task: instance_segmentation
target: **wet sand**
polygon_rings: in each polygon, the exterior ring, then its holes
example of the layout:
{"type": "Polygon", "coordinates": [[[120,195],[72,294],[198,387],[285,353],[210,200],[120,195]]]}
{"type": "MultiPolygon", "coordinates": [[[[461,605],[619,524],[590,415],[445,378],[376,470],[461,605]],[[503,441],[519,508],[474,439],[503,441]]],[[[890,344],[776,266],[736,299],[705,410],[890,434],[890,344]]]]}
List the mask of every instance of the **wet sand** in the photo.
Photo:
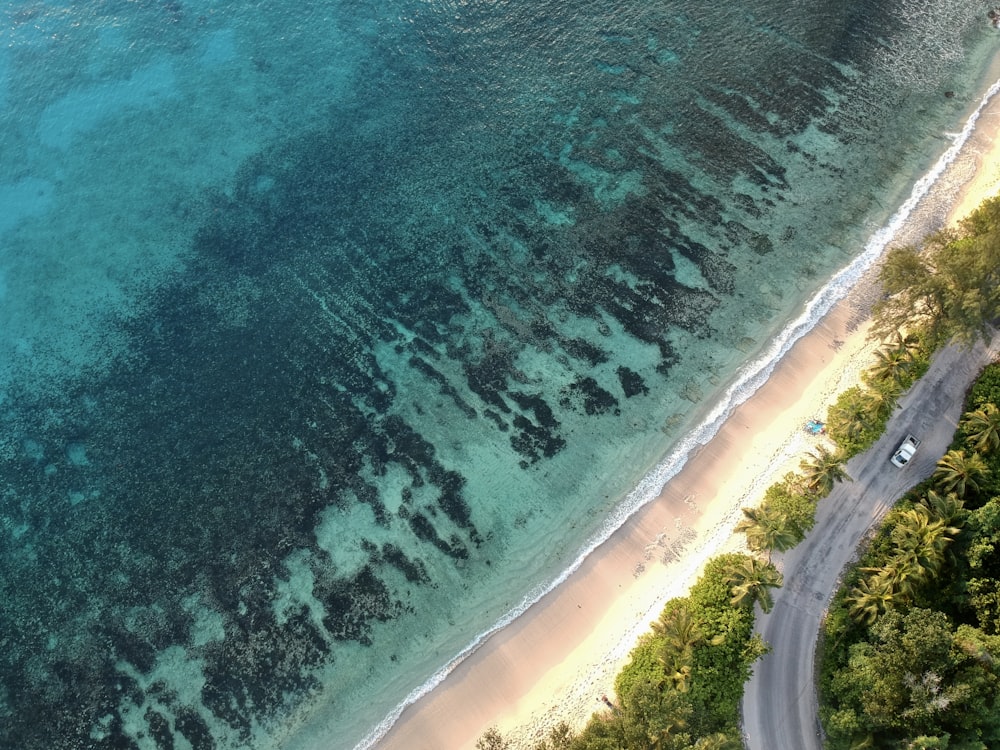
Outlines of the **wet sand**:
{"type": "MultiPolygon", "coordinates": [[[[613,682],[634,644],[670,598],[684,594],[710,556],[741,549],[742,537],[731,534],[742,507],[757,504],[766,488],[786,472],[796,470],[803,455],[825,439],[804,429],[807,420],[823,417],[837,394],[857,383],[877,345],[868,340],[867,308],[872,292],[870,281],[863,281],[778,363],[769,380],[727,420],[715,437],[690,458],[681,472],[664,487],[658,499],[646,506],[589,557],[568,580],[491,638],[449,674],[442,684],[404,711],[396,725],[376,747],[380,750],[467,750],[489,726],[496,726],[516,750],[528,750],[561,720],[580,728],[594,712],[606,710],[600,696],[613,694],[613,682]]],[[[982,113],[977,128],[953,170],[955,185],[943,187],[946,205],[935,209],[953,221],[1000,191],[1000,145],[994,137],[1000,127],[1000,104],[992,102],[982,113]]]]}

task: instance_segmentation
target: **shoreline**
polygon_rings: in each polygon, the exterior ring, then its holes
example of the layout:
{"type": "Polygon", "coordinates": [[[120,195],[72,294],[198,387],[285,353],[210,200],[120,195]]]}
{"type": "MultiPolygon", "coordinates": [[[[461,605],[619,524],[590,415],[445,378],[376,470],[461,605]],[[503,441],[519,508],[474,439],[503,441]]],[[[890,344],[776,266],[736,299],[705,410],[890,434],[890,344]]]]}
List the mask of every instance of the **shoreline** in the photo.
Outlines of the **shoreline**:
{"type": "Polygon", "coordinates": [[[843,300],[785,354],[767,381],[746,402],[737,407],[709,443],[696,450],[655,501],[639,510],[565,581],[515,621],[492,636],[471,656],[458,665],[439,686],[404,711],[395,725],[375,747],[381,750],[471,748],[485,729],[494,724],[516,750],[529,750],[557,723],[564,720],[577,730],[601,707],[600,696],[613,693],[613,682],[636,642],[669,599],[684,595],[710,557],[742,548],[742,539],[731,534],[743,506],[754,503],[773,480],[798,467],[800,456],[823,440],[802,429],[808,419],[825,414],[825,404],[855,382],[875,345],[867,340],[867,325],[857,326],[858,312],[850,300],[843,300]],[[817,361],[821,364],[819,377],[813,376],[817,361]]]}
{"type": "MultiPolygon", "coordinates": [[[[473,653],[456,665],[441,683],[405,709],[383,738],[372,746],[379,750],[470,749],[487,728],[495,725],[516,750],[529,750],[560,720],[580,729],[593,712],[602,710],[601,695],[612,694],[614,679],[635,643],[669,599],[684,594],[710,556],[742,548],[742,539],[731,534],[743,506],[756,504],[765,489],[787,471],[795,470],[803,454],[822,440],[802,430],[807,419],[824,416],[828,405],[840,392],[856,383],[877,345],[867,340],[867,307],[871,289],[869,272],[778,360],[766,381],[743,403],[735,407],[711,440],[693,450],[682,469],[665,485],[655,500],[640,509],[585,559],[576,571],[512,622],[488,637],[473,653]]],[[[981,109],[976,128],[948,170],[957,185],[944,178],[922,202],[938,209],[946,205],[949,222],[964,215],[1000,188],[1000,151],[995,136],[1000,124],[1000,105],[992,99],[981,109]]],[[[911,217],[918,224],[916,240],[943,223],[933,217],[911,217]]]]}

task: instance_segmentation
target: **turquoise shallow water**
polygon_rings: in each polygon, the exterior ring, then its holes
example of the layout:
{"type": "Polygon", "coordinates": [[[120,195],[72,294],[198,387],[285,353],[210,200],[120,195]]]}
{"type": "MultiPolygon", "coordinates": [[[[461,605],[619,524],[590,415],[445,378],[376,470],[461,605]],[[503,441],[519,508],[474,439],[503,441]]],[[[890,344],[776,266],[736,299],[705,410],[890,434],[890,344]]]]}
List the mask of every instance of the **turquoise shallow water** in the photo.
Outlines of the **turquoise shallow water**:
{"type": "Polygon", "coordinates": [[[8,4],[0,53],[0,587],[0,745],[21,748],[350,748],[464,647],[552,580],[624,513],[620,503],[718,402],[744,362],[757,358],[828,277],[855,257],[939,154],[981,93],[996,34],[977,2],[790,3],[622,2],[418,3],[272,3],[265,7],[206,3],[8,4]]]}

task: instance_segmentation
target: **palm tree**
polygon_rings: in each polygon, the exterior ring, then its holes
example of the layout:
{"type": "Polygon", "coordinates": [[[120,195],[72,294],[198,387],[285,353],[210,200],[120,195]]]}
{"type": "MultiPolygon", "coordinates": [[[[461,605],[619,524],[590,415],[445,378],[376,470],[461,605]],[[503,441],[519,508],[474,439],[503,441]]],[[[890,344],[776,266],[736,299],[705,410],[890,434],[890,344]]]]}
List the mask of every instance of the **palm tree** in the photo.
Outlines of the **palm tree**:
{"type": "Polygon", "coordinates": [[[706,642],[700,623],[690,609],[683,605],[664,610],[658,620],[652,623],[653,633],[664,640],[658,658],[664,669],[667,679],[671,681],[675,689],[681,692],[686,692],[692,669],[695,648],[706,642]]]}
{"type": "Polygon", "coordinates": [[[852,589],[847,599],[851,604],[849,612],[857,621],[869,624],[880,614],[897,603],[911,600],[915,588],[925,583],[939,571],[945,559],[946,550],[960,530],[939,517],[935,517],[926,506],[921,505],[900,513],[890,533],[890,539],[894,548],[893,556],[881,567],[860,569],[870,575],[852,589]]]}
{"type": "Polygon", "coordinates": [[[942,495],[932,490],[928,490],[927,494],[920,501],[935,518],[939,519],[949,526],[963,527],[970,512],[964,508],[964,501],[954,493],[949,493],[942,495]]]}
{"type": "Polygon", "coordinates": [[[973,449],[977,453],[983,455],[996,450],[1000,447],[1000,411],[995,404],[988,403],[979,409],[965,413],[960,425],[973,449]]]}
{"type": "Polygon", "coordinates": [[[869,426],[869,413],[866,408],[863,391],[858,386],[844,392],[835,404],[828,409],[829,432],[836,440],[842,436],[850,441],[857,439],[869,426]]]}
{"type": "Polygon", "coordinates": [[[864,407],[867,413],[876,420],[883,420],[888,418],[897,404],[898,386],[893,383],[883,383],[879,382],[865,391],[862,398],[864,407]]]}
{"type": "Polygon", "coordinates": [[[801,540],[800,536],[792,526],[787,515],[773,510],[766,502],[755,508],[742,508],[744,518],[735,526],[735,531],[745,533],[748,545],[752,551],[766,552],[769,563],[772,550],[785,551],[792,548],[801,540]]]}
{"type": "Polygon", "coordinates": [[[754,602],[759,603],[764,613],[769,613],[774,604],[769,589],[780,587],[783,582],[782,574],[771,564],[754,557],[745,556],[741,561],[730,566],[727,571],[726,583],[730,586],[731,602],[733,606],[752,606],[754,602]]]}
{"type": "Polygon", "coordinates": [[[898,597],[897,592],[893,590],[892,580],[887,576],[876,574],[863,579],[855,586],[851,590],[846,599],[850,606],[849,611],[850,616],[862,624],[871,625],[881,614],[890,609],[898,597]]]}
{"type": "Polygon", "coordinates": [[[912,358],[921,348],[920,339],[915,333],[906,334],[900,329],[896,329],[885,341],[885,345],[893,348],[905,350],[912,358]]]}
{"type": "Polygon", "coordinates": [[[651,624],[651,628],[654,634],[671,642],[677,651],[689,651],[704,641],[704,635],[702,631],[700,622],[688,606],[671,606],[664,610],[658,619],[651,624]]]}
{"type": "Polygon", "coordinates": [[[967,456],[964,451],[950,450],[937,462],[937,468],[932,477],[938,488],[947,493],[953,492],[959,497],[964,497],[968,490],[978,491],[979,487],[978,481],[988,473],[988,468],[980,455],[976,453],[967,456]]]}
{"type": "Polygon", "coordinates": [[[819,446],[815,452],[810,452],[807,459],[803,460],[800,464],[807,487],[812,491],[821,495],[828,495],[832,490],[835,482],[850,479],[843,467],[841,455],[832,452],[824,446],[819,446]]]}
{"type": "Polygon", "coordinates": [[[693,664],[695,648],[705,644],[716,646],[725,642],[725,635],[721,634],[710,639],[706,638],[700,619],[686,605],[668,607],[652,625],[652,632],[664,641],[658,657],[668,678],[679,692],[686,692],[693,664]]]}
{"type": "Polygon", "coordinates": [[[921,582],[939,571],[944,561],[947,548],[960,531],[957,527],[949,526],[941,518],[933,518],[929,510],[922,504],[899,514],[895,525],[890,533],[890,538],[894,545],[899,564],[906,566],[913,572],[913,577],[921,582]]]}
{"type": "Polygon", "coordinates": [[[913,355],[905,345],[890,343],[876,351],[874,364],[867,370],[871,381],[899,384],[913,365],[913,355]]]}
{"type": "MultiPolygon", "coordinates": [[[[893,602],[907,602],[911,600],[916,586],[921,582],[919,578],[920,571],[912,564],[912,560],[908,559],[903,555],[895,555],[880,568],[867,568],[862,570],[874,574],[875,578],[882,578],[894,596],[893,602]]],[[[883,582],[877,581],[877,587],[881,587],[883,582]]]]}

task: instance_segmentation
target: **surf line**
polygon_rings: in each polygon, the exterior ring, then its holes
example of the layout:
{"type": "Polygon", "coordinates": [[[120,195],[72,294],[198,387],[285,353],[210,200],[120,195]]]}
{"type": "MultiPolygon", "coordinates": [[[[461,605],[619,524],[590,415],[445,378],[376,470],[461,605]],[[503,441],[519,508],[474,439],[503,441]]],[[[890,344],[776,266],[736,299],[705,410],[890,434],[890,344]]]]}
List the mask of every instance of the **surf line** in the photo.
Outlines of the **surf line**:
{"type": "Polygon", "coordinates": [[[1000,79],[991,85],[950,145],[929,170],[915,182],[910,194],[885,225],[873,233],[859,255],[837,273],[805,303],[803,312],[776,335],[764,353],[742,367],[715,407],[671,452],[663,462],[646,475],[614,510],[600,530],[589,540],[574,561],[549,583],[536,585],[522,598],[521,602],[475,638],[425,682],[413,690],[355,746],[354,750],[371,750],[392,728],[406,709],[431,692],[462,662],[477,651],[486,640],[525,613],[530,607],[567,580],[597,548],[610,538],[638,510],[659,496],[666,483],[680,472],[695,449],[708,444],[736,408],[748,400],[768,379],[778,363],[798,340],[808,333],[851,289],[881,256],[915,209],[941,176],[960,154],[983,110],[1000,90],[1000,79]]]}

